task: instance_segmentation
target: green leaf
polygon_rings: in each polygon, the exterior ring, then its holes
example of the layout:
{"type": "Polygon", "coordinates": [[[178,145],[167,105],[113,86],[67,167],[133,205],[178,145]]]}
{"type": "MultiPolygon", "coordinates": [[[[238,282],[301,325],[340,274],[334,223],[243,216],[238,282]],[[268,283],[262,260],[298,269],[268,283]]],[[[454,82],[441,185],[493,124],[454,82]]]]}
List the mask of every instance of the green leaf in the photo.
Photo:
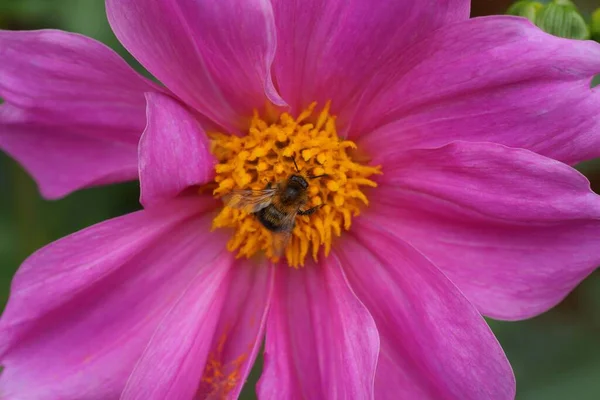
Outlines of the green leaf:
{"type": "Polygon", "coordinates": [[[511,15],[524,17],[528,19],[534,23],[536,23],[537,14],[544,7],[540,2],[527,0],[522,0],[515,3],[508,9],[507,14],[511,15]]]}
{"type": "Polygon", "coordinates": [[[584,19],[578,11],[575,5],[570,0],[555,0],[546,5],[537,13],[535,23],[542,29],[547,32],[556,36],[573,39],[590,39],[590,31],[587,24],[584,19]]]}

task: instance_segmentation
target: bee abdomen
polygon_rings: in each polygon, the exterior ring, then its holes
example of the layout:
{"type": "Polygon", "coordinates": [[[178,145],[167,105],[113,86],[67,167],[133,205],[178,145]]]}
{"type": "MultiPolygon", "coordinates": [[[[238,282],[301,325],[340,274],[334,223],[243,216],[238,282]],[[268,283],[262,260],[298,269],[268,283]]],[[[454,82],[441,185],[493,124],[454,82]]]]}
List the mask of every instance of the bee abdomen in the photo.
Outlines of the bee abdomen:
{"type": "Polygon", "coordinates": [[[272,204],[262,209],[256,213],[258,219],[265,227],[271,231],[276,232],[284,231],[287,228],[283,225],[283,221],[285,217],[285,213],[284,213],[279,210],[272,204]]]}

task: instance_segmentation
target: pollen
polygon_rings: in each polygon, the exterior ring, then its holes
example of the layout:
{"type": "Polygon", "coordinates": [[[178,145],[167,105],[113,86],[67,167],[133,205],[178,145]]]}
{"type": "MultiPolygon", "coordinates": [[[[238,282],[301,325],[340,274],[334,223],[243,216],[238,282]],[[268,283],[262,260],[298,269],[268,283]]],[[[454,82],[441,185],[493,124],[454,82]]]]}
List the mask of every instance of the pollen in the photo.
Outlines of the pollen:
{"type": "MultiPolygon", "coordinates": [[[[351,227],[353,217],[359,216],[361,209],[369,205],[365,191],[378,185],[371,179],[372,175],[381,173],[381,168],[353,161],[352,156],[357,147],[354,142],[341,139],[337,134],[335,116],[331,115],[329,102],[320,112],[315,112],[315,102],[295,118],[286,112],[276,117],[262,118],[255,112],[246,135],[238,136],[219,133],[211,133],[211,151],[217,159],[214,196],[221,197],[236,189],[263,190],[269,184],[273,185],[286,180],[292,175],[301,175],[306,178],[309,184],[307,191],[309,201],[302,209],[321,206],[313,215],[297,215],[292,233],[284,254],[288,265],[296,268],[304,266],[306,257],[310,255],[316,262],[320,254],[329,255],[333,240],[351,227]],[[310,179],[311,176],[326,175],[320,178],[310,179]]],[[[238,257],[249,258],[263,251],[270,260],[277,261],[274,250],[274,233],[263,226],[256,216],[239,209],[224,207],[214,219],[212,228],[231,228],[233,233],[227,245],[228,250],[236,252],[238,257]]]]}
{"type": "MultiPolygon", "coordinates": [[[[228,335],[229,334],[225,333],[219,337],[216,348],[209,355],[201,381],[201,390],[206,396],[206,398],[219,399],[227,399],[230,392],[240,383],[241,377],[241,367],[247,360],[247,354],[243,353],[229,363],[223,363],[225,351],[225,347],[228,335]]],[[[250,351],[252,345],[249,348],[250,351]]]]}

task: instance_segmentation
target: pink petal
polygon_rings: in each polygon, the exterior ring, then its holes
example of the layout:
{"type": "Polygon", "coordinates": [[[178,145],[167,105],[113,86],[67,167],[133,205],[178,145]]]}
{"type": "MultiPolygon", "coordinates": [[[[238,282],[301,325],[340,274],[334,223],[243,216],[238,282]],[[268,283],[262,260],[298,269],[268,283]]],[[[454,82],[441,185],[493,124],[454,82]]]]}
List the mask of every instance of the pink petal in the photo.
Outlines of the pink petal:
{"type": "Polygon", "coordinates": [[[256,265],[243,261],[231,266],[230,262],[220,265],[212,263],[202,270],[182,295],[167,317],[162,322],[129,380],[121,399],[146,399],[237,398],[256,357],[262,341],[269,302],[273,288],[274,266],[256,265]],[[172,338],[179,338],[174,346],[172,338]]]}
{"type": "Polygon", "coordinates": [[[251,117],[253,109],[263,109],[267,100],[281,105],[285,104],[274,89],[270,74],[270,67],[275,54],[276,38],[271,6],[268,0],[233,1],[185,0],[170,2],[162,0],[145,3],[134,0],[106,0],[108,18],[115,33],[124,45],[145,67],[182,99],[194,108],[229,130],[233,130],[244,123],[243,117],[251,117]]]}
{"type": "Polygon", "coordinates": [[[467,0],[451,0],[435,1],[431,0],[413,1],[383,0],[378,2],[376,6],[369,0],[272,0],[277,28],[278,43],[274,71],[281,94],[296,112],[316,100],[322,105],[331,99],[333,112],[340,116],[342,125],[346,125],[356,112],[365,89],[384,66],[393,60],[400,59],[411,45],[429,35],[434,30],[448,24],[468,19],[471,2],[467,0]]]}
{"type": "Polygon", "coordinates": [[[375,394],[376,399],[435,399],[478,400],[482,399],[513,400],[515,395],[515,382],[510,365],[496,339],[479,313],[447,278],[416,250],[383,228],[364,219],[359,219],[353,227],[355,238],[348,237],[341,241],[335,252],[343,264],[351,286],[374,318],[380,335],[381,349],[376,377],[375,394]]]}
{"type": "Polygon", "coordinates": [[[215,260],[196,265],[197,273],[183,290],[153,335],[151,340],[129,379],[126,387],[121,396],[122,400],[141,399],[145,400],[162,399],[193,399],[199,383],[210,349],[211,342],[226,295],[232,263],[230,256],[215,260]]]}
{"type": "Polygon", "coordinates": [[[139,163],[141,194],[141,202],[145,207],[174,197],[190,186],[206,183],[213,177],[215,160],[210,153],[208,139],[204,131],[195,118],[180,104],[170,97],[156,93],[148,93],[147,125],[139,145],[139,163]]]}
{"type": "Polygon", "coordinates": [[[227,235],[217,232],[209,233],[215,202],[210,198],[188,198],[176,200],[162,206],[113,219],[76,233],[47,246],[27,259],[14,278],[10,300],[0,322],[0,347],[4,369],[0,383],[0,391],[8,398],[48,398],[53,399],[118,398],[129,376],[156,328],[202,266],[210,266],[221,253],[230,256],[224,249],[227,235]]]}
{"type": "Polygon", "coordinates": [[[519,319],[534,316],[554,306],[600,264],[600,197],[592,192],[585,177],[566,165],[525,150],[508,148],[498,144],[458,142],[436,149],[410,151],[396,158],[393,163],[385,166],[381,184],[365,217],[375,224],[382,224],[416,247],[439,267],[484,314],[500,319],[519,319]]]}
{"type": "Polygon", "coordinates": [[[44,196],[55,199],[83,187],[132,179],[136,177],[136,146],[145,125],[145,103],[143,93],[161,89],[136,73],[112,50],[100,43],[80,35],[57,31],[45,30],[22,32],[0,31],[0,95],[6,103],[0,109],[0,147],[24,165],[37,181],[44,196]]]}
{"type": "Polygon", "coordinates": [[[390,64],[386,73],[381,73],[381,83],[365,100],[368,105],[358,116],[354,126],[355,134],[374,132],[360,141],[359,145],[373,152],[383,150],[376,157],[383,159],[398,149],[436,147],[457,140],[497,142],[512,147],[522,147],[567,163],[572,163],[600,156],[600,91],[589,89],[592,76],[600,72],[600,45],[595,42],[563,39],[544,33],[525,19],[504,16],[479,18],[439,29],[429,38],[402,55],[400,63],[390,64]],[[387,144],[386,149],[378,149],[383,141],[387,144]]]}
{"type": "Polygon", "coordinates": [[[111,139],[103,139],[99,131],[96,138],[83,133],[79,128],[72,126],[54,126],[43,123],[36,122],[30,112],[19,109],[9,104],[3,104],[0,108],[0,148],[17,160],[35,179],[43,196],[49,199],[60,198],[78,189],[86,187],[132,180],[137,178],[137,153],[135,144],[116,141],[111,139]]]}
{"type": "Polygon", "coordinates": [[[234,267],[232,280],[213,340],[211,353],[203,375],[199,392],[196,398],[224,398],[237,399],[251,369],[262,344],[269,306],[272,295],[275,269],[273,265],[256,265],[241,259],[234,267]]]}
{"type": "Polygon", "coordinates": [[[316,265],[312,263],[298,270],[280,265],[277,271],[274,297],[267,323],[267,333],[265,349],[265,365],[257,390],[259,399],[305,398],[310,399],[331,399],[336,398],[373,399],[373,383],[379,347],[379,339],[373,319],[349,287],[340,265],[336,260],[329,259],[326,264],[316,265]]]}

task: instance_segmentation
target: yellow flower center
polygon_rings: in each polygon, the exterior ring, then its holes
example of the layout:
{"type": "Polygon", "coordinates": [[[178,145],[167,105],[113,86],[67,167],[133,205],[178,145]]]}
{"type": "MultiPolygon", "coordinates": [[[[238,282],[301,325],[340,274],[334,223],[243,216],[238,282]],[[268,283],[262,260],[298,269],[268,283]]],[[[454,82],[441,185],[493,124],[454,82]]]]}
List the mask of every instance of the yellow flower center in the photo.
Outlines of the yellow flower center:
{"type": "MultiPolygon", "coordinates": [[[[277,184],[285,182],[293,175],[302,175],[308,184],[306,202],[297,208],[302,211],[321,206],[311,215],[296,215],[293,230],[285,248],[285,257],[289,266],[296,267],[303,266],[308,253],[317,261],[320,247],[324,247],[325,257],[329,254],[334,236],[340,236],[343,230],[350,230],[352,218],[359,215],[361,207],[369,204],[363,188],[378,186],[369,176],[381,173],[379,166],[362,165],[352,160],[351,155],[356,146],[353,142],[339,138],[336,131],[335,116],[329,115],[329,103],[318,115],[314,114],[316,102],[295,118],[285,112],[276,118],[262,119],[255,111],[247,135],[241,137],[218,133],[211,134],[211,151],[217,159],[215,183],[219,186],[213,191],[216,196],[223,196],[240,189],[264,190],[269,182],[273,188],[284,186],[277,184]],[[310,178],[325,175],[319,178],[310,178]]],[[[277,259],[274,247],[275,236],[280,234],[268,229],[257,215],[249,213],[245,210],[225,206],[213,220],[213,228],[233,228],[234,233],[227,245],[229,251],[237,251],[238,257],[250,257],[263,250],[272,261],[277,259]]]]}

